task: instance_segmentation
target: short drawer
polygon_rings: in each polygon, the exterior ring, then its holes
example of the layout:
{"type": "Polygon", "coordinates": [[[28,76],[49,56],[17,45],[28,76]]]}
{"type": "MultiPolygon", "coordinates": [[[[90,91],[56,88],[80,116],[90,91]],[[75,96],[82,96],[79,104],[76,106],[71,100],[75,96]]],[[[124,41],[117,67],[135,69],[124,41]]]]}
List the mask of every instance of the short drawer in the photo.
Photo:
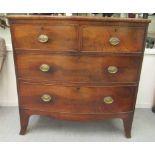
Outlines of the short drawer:
{"type": "Polygon", "coordinates": [[[18,73],[18,78],[21,78],[26,80],[41,81],[54,82],[52,81],[67,82],[72,82],[78,83],[80,82],[93,83],[118,82],[137,82],[139,77],[139,68],[141,60],[141,56],[98,56],[82,55],[76,56],[78,55],[69,55],[47,54],[44,55],[40,54],[19,54],[17,55],[16,56],[16,65],[18,73]]]}
{"type": "Polygon", "coordinates": [[[83,26],[81,29],[82,37],[81,46],[82,46],[80,50],[89,52],[87,51],[95,52],[93,51],[108,52],[128,52],[126,53],[135,52],[142,52],[143,50],[144,39],[145,33],[145,29],[142,27],[135,27],[115,26],[83,26]]]}
{"type": "Polygon", "coordinates": [[[13,25],[12,27],[12,31],[14,43],[14,47],[18,49],[41,49],[55,51],[68,51],[73,50],[71,51],[77,50],[77,45],[78,47],[77,40],[77,31],[76,26],[64,25],[55,25],[57,26],[51,25],[42,26],[34,25],[28,25],[24,24],[26,25],[13,25]]]}
{"type": "Polygon", "coordinates": [[[103,87],[88,87],[84,86],[78,87],[72,86],[50,85],[34,84],[30,84],[21,82],[20,84],[19,82],[19,89],[20,105],[24,108],[45,111],[54,112],[77,113],[83,113],[87,114],[94,113],[111,113],[132,111],[134,107],[135,101],[135,93],[136,87],[134,86],[119,86],[111,87],[113,86],[103,87]]]}

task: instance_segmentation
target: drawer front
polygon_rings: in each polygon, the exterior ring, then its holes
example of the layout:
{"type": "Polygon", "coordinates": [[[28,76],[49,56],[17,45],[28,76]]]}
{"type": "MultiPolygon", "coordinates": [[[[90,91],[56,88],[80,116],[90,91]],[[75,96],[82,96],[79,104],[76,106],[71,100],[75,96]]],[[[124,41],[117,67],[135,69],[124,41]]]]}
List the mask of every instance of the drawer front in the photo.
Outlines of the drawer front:
{"type": "Polygon", "coordinates": [[[106,26],[84,26],[81,31],[82,33],[82,51],[87,51],[114,52],[142,52],[143,50],[144,39],[145,29],[143,28],[137,27],[130,27],[106,26]]]}
{"type": "Polygon", "coordinates": [[[19,89],[20,105],[24,108],[28,108],[36,110],[40,110],[52,112],[78,113],[106,113],[125,112],[133,110],[135,97],[135,93],[136,87],[134,86],[120,86],[110,87],[112,86],[106,87],[86,87],[82,86],[80,87],[68,86],[50,85],[34,84],[22,83],[22,81],[19,85],[19,89]]]}
{"type": "Polygon", "coordinates": [[[60,25],[54,26],[46,26],[28,25],[14,25],[13,24],[12,29],[14,44],[15,48],[24,49],[40,49],[56,51],[59,50],[59,51],[64,50],[68,51],[73,50],[71,51],[77,50],[77,30],[75,26],[58,26],[60,25]]]}
{"type": "Polygon", "coordinates": [[[97,83],[106,82],[137,82],[138,80],[140,61],[141,63],[141,57],[137,56],[90,56],[86,55],[78,56],[68,55],[46,54],[48,55],[36,54],[18,54],[16,60],[16,65],[18,72],[18,77],[26,80],[41,81],[45,81],[50,82],[54,81],[79,82],[97,83]]]}

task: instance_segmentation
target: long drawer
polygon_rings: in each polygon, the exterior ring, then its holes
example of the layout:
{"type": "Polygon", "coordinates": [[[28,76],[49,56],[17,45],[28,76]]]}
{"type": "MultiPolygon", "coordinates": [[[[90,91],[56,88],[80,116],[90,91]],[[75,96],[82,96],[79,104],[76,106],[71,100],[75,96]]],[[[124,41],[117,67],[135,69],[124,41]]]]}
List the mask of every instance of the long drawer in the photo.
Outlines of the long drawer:
{"type": "Polygon", "coordinates": [[[21,78],[26,80],[41,81],[54,82],[52,81],[77,82],[75,83],[82,82],[94,83],[117,82],[137,82],[138,80],[140,61],[141,63],[141,57],[139,56],[112,56],[108,55],[104,56],[80,55],[79,56],[71,55],[46,54],[45,54],[20,54],[16,55],[16,62],[18,73],[18,78],[21,78]]]}
{"type": "Polygon", "coordinates": [[[27,109],[31,109],[44,111],[72,113],[104,113],[123,112],[132,111],[134,107],[135,94],[136,86],[119,86],[111,87],[113,86],[105,87],[88,87],[84,86],[78,87],[73,86],[53,85],[32,84],[28,83],[21,82],[20,81],[19,86],[20,106],[27,109]]]}

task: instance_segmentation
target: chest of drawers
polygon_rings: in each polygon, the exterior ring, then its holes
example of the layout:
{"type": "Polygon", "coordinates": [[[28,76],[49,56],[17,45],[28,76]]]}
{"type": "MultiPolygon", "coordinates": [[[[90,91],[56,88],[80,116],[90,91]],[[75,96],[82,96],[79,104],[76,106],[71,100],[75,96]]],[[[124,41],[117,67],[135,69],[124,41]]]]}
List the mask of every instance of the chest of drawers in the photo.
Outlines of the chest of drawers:
{"type": "Polygon", "coordinates": [[[60,17],[38,16],[8,16],[11,27],[12,40],[14,52],[14,59],[16,72],[19,104],[19,106],[21,129],[20,134],[25,134],[30,116],[33,115],[42,115],[51,116],[55,118],[76,121],[98,120],[118,118],[122,119],[124,124],[124,129],[126,137],[130,137],[137,92],[138,91],[138,87],[145,43],[145,39],[149,20],[137,19],[119,19],[95,17],[60,17]]]}

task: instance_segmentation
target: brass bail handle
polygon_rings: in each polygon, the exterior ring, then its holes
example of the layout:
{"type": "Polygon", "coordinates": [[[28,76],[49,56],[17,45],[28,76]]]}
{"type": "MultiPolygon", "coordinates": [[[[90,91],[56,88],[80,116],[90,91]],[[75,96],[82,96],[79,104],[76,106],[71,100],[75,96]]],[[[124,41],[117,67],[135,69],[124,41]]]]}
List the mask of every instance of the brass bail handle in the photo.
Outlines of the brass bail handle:
{"type": "Polygon", "coordinates": [[[49,102],[53,99],[52,98],[49,94],[43,94],[41,97],[42,101],[45,102],[49,102]]]}
{"type": "Polygon", "coordinates": [[[43,72],[48,72],[50,70],[50,66],[47,64],[43,64],[40,66],[40,70],[43,72]]]}
{"type": "Polygon", "coordinates": [[[114,74],[118,72],[118,67],[114,66],[109,66],[107,69],[110,74],[114,74]]]}
{"type": "Polygon", "coordinates": [[[38,40],[40,43],[44,43],[48,42],[48,38],[49,39],[47,35],[43,34],[41,34],[40,36],[39,34],[38,40]]]}
{"type": "Polygon", "coordinates": [[[114,46],[118,45],[120,43],[120,39],[117,37],[111,37],[109,40],[110,44],[114,46]]]}
{"type": "Polygon", "coordinates": [[[106,96],[106,98],[105,96],[103,100],[105,104],[112,104],[114,101],[112,97],[110,96],[106,96]]]}

